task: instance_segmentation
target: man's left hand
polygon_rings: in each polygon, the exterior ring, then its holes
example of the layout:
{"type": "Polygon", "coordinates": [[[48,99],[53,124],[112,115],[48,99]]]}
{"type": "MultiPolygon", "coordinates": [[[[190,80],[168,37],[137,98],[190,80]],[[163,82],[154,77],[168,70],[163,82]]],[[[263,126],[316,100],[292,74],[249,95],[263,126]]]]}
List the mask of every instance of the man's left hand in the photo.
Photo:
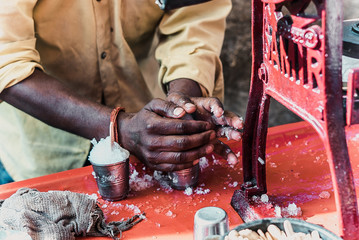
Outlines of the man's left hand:
{"type": "MultiPolygon", "coordinates": [[[[172,87],[166,99],[182,107],[187,113],[186,118],[205,121],[211,123],[212,127],[216,131],[217,137],[227,137],[227,139],[240,140],[242,136],[243,120],[242,118],[233,113],[228,111],[224,111],[223,105],[219,99],[211,97],[191,97],[181,91],[177,91],[172,87]]],[[[220,155],[227,160],[230,164],[234,164],[238,161],[236,156],[228,146],[219,140],[217,139],[213,141],[215,147],[213,151],[220,155]]]]}

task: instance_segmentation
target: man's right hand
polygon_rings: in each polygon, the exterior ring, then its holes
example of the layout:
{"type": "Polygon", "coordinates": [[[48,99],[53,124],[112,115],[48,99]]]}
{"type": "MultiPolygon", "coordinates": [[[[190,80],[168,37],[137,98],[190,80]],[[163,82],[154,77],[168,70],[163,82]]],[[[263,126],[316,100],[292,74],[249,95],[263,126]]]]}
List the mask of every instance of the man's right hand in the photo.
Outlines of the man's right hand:
{"type": "Polygon", "coordinates": [[[193,166],[193,161],[213,152],[214,147],[211,141],[216,138],[215,130],[211,130],[211,124],[205,121],[191,120],[180,120],[186,113],[182,108],[170,102],[159,99],[154,99],[141,110],[137,113],[128,113],[120,112],[118,119],[118,126],[120,144],[138,158],[149,167],[155,170],[166,171],[171,171],[184,169],[193,166]]]}
{"type": "MultiPolygon", "coordinates": [[[[187,168],[193,165],[193,161],[213,151],[214,146],[210,142],[216,137],[208,122],[195,120],[180,120],[186,113],[182,108],[168,101],[154,99],[136,114],[120,112],[119,117],[119,128],[120,143],[134,155],[151,168],[156,170],[169,171],[187,168]]],[[[33,74],[26,79],[0,93],[0,98],[17,108],[50,125],[89,139],[100,139],[108,136],[111,111],[112,109],[77,95],[58,81],[39,70],[35,70],[33,74]]]]}

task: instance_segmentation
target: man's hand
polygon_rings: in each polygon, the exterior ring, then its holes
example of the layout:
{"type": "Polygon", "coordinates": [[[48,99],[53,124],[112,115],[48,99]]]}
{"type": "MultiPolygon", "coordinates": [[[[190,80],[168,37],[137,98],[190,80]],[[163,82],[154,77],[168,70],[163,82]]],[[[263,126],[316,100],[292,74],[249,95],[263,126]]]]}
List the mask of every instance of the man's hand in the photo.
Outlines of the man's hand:
{"type": "MultiPolygon", "coordinates": [[[[192,80],[183,79],[186,84],[181,83],[182,80],[178,80],[171,85],[167,100],[172,102],[183,108],[191,117],[191,119],[205,121],[211,124],[211,128],[215,130],[217,137],[227,137],[227,139],[240,140],[242,135],[241,130],[243,127],[243,119],[231,112],[225,111],[221,102],[216,98],[190,97],[182,92],[185,92],[185,86],[190,86],[192,80]]],[[[238,161],[236,156],[227,145],[217,140],[211,142],[215,145],[214,152],[220,155],[227,160],[230,164],[234,164],[238,161]]],[[[189,89],[196,89],[193,86],[189,89]]]]}
{"type": "Polygon", "coordinates": [[[186,96],[180,93],[171,93],[166,99],[182,107],[187,113],[192,115],[194,120],[200,120],[210,122],[212,127],[216,129],[217,137],[227,137],[228,139],[239,140],[241,139],[241,133],[239,130],[243,128],[243,121],[240,117],[233,113],[228,111],[224,111],[222,103],[216,98],[190,97],[186,96]]]}
{"type": "Polygon", "coordinates": [[[211,128],[211,124],[206,121],[185,120],[181,119],[186,113],[182,108],[173,103],[158,99],[150,101],[140,112],[132,114],[120,112],[118,120],[120,144],[152,169],[163,171],[171,171],[184,169],[193,166],[193,161],[213,152],[214,146],[212,142],[216,137],[215,133],[211,128]]]}

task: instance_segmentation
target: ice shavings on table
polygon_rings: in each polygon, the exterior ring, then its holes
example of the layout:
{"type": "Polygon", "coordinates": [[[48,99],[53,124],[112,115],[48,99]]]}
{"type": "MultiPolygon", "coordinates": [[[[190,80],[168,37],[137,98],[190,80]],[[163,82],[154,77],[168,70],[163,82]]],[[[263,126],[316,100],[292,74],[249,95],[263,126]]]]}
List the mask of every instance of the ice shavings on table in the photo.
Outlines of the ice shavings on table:
{"type": "Polygon", "coordinates": [[[188,196],[190,196],[194,194],[200,195],[204,195],[209,193],[211,192],[210,189],[203,189],[205,188],[199,187],[195,188],[195,189],[191,187],[187,187],[184,191],[183,193],[188,196]]]}
{"type": "Polygon", "coordinates": [[[191,187],[187,187],[184,192],[185,195],[189,196],[193,194],[193,189],[191,187]]]}
{"type": "Polygon", "coordinates": [[[112,148],[111,145],[111,141],[110,136],[109,136],[104,139],[102,137],[98,143],[95,138],[90,142],[94,145],[89,155],[89,161],[93,164],[98,164],[100,165],[117,163],[118,162],[124,161],[129,158],[129,152],[125,149],[120,146],[117,142],[114,142],[114,144],[112,148]]]}
{"type": "Polygon", "coordinates": [[[140,207],[138,207],[133,204],[127,204],[125,205],[127,209],[133,210],[134,213],[137,214],[141,213],[141,210],[138,208],[140,207]]]}
{"type": "Polygon", "coordinates": [[[96,200],[100,205],[101,209],[105,212],[109,213],[111,215],[119,215],[123,210],[128,211],[134,214],[140,214],[144,211],[141,211],[139,207],[133,204],[123,204],[119,202],[114,202],[102,199],[100,196],[99,192],[90,194],[87,193],[83,193],[86,194],[90,198],[96,200]],[[112,210],[112,212],[107,212],[110,210],[112,210]]]}
{"type": "Polygon", "coordinates": [[[204,189],[200,187],[198,187],[194,190],[196,194],[200,195],[204,195],[209,193],[210,191],[210,189],[204,189]]]}
{"type": "Polygon", "coordinates": [[[359,139],[359,134],[356,134],[354,137],[353,136],[351,140],[356,141],[358,141],[359,139]]]}
{"type": "Polygon", "coordinates": [[[267,194],[263,194],[259,196],[254,195],[251,199],[255,204],[265,206],[266,209],[271,209],[273,208],[273,204],[269,201],[269,198],[267,194]]]}
{"type": "Polygon", "coordinates": [[[228,185],[229,187],[233,187],[234,188],[238,186],[240,184],[236,181],[232,182],[234,183],[229,183],[228,185]]]}
{"type": "Polygon", "coordinates": [[[275,217],[298,217],[302,216],[302,211],[300,207],[299,207],[294,203],[289,203],[287,207],[276,205],[274,207],[274,203],[271,202],[268,195],[267,194],[263,194],[259,196],[254,196],[253,195],[251,199],[256,206],[262,206],[263,209],[266,209],[271,211],[274,210],[275,217]]]}
{"type": "Polygon", "coordinates": [[[201,157],[199,160],[199,164],[201,172],[209,166],[208,159],[205,157],[201,157]]]}
{"type": "Polygon", "coordinates": [[[220,165],[220,160],[218,159],[213,155],[212,156],[213,165],[220,165]]]}
{"type": "Polygon", "coordinates": [[[145,174],[141,177],[136,169],[133,169],[131,174],[130,175],[129,181],[130,185],[130,189],[136,191],[141,191],[149,188],[153,186],[154,186],[154,178],[151,176],[147,174],[145,174]]]}
{"type": "Polygon", "coordinates": [[[96,200],[98,200],[98,195],[94,193],[93,194],[89,195],[91,194],[85,194],[89,196],[89,198],[96,200]]]}
{"type": "Polygon", "coordinates": [[[330,197],[330,193],[327,191],[322,191],[319,195],[320,198],[323,199],[329,199],[330,197]]]}
{"type": "Polygon", "coordinates": [[[165,215],[168,217],[174,218],[175,216],[176,218],[176,214],[174,214],[171,210],[168,210],[165,215]]]}
{"type": "Polygon", "coordinates": [[[267,194],[262,194],[260,198],[263,203],[268,203],[269,202],[269,198],[267,194]]]}
{"type": "Polygon", "coordinates": [[[298,206],[294,203],[291,203],[287,206],[289,207],[283,207],[275,206],[275,209],[276,217],[298,217],[302,216],[302,211],[300,207],[296,207],[298,206]]]}
{"type": "MultiPolygon", "coordinates": [[[[110,214],[111,215],[120,215],[123,211],[127,211],[132,213],[133,214],[140,214],[144,212],[142,211],[141,211],[139,207],[133,204],[124,204],[117,202],[112,202],[105,200],[101,200],[103,201],[99,201],[102,203],[101,208],[105,212],[110,214]]],[[[145,216],[142,216],[142,218],[145,218],[145,216]]]]}

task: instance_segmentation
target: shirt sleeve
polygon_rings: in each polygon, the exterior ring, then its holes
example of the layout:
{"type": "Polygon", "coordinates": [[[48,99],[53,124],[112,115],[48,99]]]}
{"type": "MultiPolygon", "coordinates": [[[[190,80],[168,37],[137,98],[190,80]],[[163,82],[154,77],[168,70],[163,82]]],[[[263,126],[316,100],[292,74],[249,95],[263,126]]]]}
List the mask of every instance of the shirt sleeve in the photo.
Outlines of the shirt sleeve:
{"type": "Polygon", "coordinates": [[[33,17],[33,10],[37,0],[0,0],[0,82],[0,92],[4,90],[5,88],[10,87],[21,81],[32,74],[32,73],[36,67],[42,69],[40,62],[40,57],[38,52],[35,48],[36,42],[33,17]]]}
{"type": "Polygon", "coordinates": [[[162,19],[159,26],[160,41],[156,51],[156,59],[160,62],[159,82],[164,90],[167,83],[178,78],[188,78],[198,82],[203,87],[208,91],[209,96],[213,96],[223,98],[224,87],[222,69],[222,65],[219,57],[223,42],[226,24],[226,19],[232,7],[231,0],[213,0],[208,2],[178,9],[167,12],[162,19]]]}

